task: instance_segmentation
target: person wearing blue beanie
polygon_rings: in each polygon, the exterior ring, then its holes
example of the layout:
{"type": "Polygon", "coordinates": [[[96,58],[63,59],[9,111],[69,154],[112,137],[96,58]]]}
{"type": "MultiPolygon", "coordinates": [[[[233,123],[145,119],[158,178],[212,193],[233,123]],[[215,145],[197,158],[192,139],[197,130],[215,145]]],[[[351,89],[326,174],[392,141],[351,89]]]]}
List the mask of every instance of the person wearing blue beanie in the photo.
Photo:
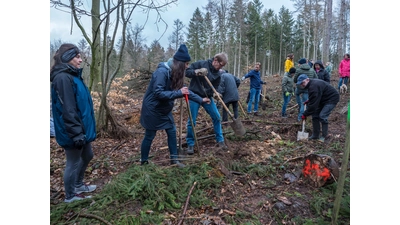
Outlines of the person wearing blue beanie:
{"type": "Polygon", "coordinates": [[[170,153],[170,163],[178,166],[179,167],[184,167],[186,166],[178,161],[177,141],[176,132],[176,128],[172,111],[175,99],[184,97],[184,95],[188,95],[189,99],[199,104],[210,103],[210,99],[206,97],[203,98],[194,93],[184,86],[185,71],[189,66],[189,62],[191,59],[186,46],[183,43],[173,57],[166,62],[161,62],[153,74],[143,99],[140,118],[140,123],[145,129],[145,135],[141,144],[141,165],[148,164],[148,160],[150,148],[158,130],[165,130],[167,134],[168,140],[167,140],[170,153]]]}

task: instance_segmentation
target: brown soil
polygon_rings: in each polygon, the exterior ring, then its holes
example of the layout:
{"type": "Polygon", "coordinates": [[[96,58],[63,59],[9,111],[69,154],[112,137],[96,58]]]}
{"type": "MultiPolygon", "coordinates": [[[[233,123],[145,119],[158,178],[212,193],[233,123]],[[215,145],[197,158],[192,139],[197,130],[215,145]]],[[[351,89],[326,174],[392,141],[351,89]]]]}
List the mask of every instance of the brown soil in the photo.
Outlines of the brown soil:
{"type": "MultiPolygon", "coordinates": [[[[239,108],[240,119],[245,127],[247,132],[244,137],[236,137],[228,124],[222,125],[228,150],[219,150],[214,139],[211,119],[204,110],[200,109],[196,127],[199,149],[199,155],[194,154],[194,159],[211,155],[218,157],[225,163],[217,167],[226,177],[226,186],[221,189],[220,195],[214,198],[217,205],[228,213],[237,210],[265,215],[260,220],[260,224],[268,224],[273,220],[267,212],[273,209],[278,209],[291,218],[298,216],[312,217],[310,207],[305,198],[288,198],[284,196],[285,192],[294,190],[306,196],[314,189],[301,178],[293,182],[286,178],[288,173],[297,173],[303,165],[303,156],[313,152],[329,153],[340,167],[344,151],[346,131],[347,105],[350,98],[349,89],[347,94],[341,94],[341,99],[330,117],[329,136],[324,144],[317,141],[304,141],[300,142],[296,140],[298,131],[301,131],[301,123],[297,121],[297,105],[293,96],[288,107],[288,118],[281,118],[280,114],[282,102],[281,91],[281,76],[276,75],[265,78],[267,85],[266,99],[261,103],[260,116],[245,117],[239,108]],[[235,174],[226,169],[236,160],[247,160],[253,163],[270,164],[280,169],[275,176],[261,179],[245,174],[235,174]],[[270,158],[278,152],[289,149],[284,163],[276,163],[270,158]],[[286,143],[292,143],[291,147],[286,143]]],[[[116,117],[120,123],[131,130],[133,134],[133,138],[120,140],[108,138],[99,138],[92,143],[94,153],[94,157],[89,166],[86,176],[88,183],[95,184],[99,187],[95,192],[99,192],[114,176],[122,172],[130,166],[139,166],[140,146],[144,131],[139,122],[141,102],[148,83],[148,76],[138,76],[134,78],[128,77],[121,81],[130,88],[125,91],[120,87],[110,93],[110,102],[116,117]]],[[[54,138],[50,138],[50,145],[51,162],[50,167],[50,192],[52,204],[57,204],[63,201],[64,197],[62,176],[65,164],[65,158],[63,150],[56,142],[54,138]]],[[[151,162],[161,166],[169,166],[166,132],[158,131],[150,152],[151,162]]],[[[180,104],[183,103],[182,147],[187,148],[185,139],[187,116],[187,111],[185,102],[178,99],[173,112],[178,131],[180,124],[180,104]]],[[[246,98],[249,88],[248,80],[239,87],[242,106],[246,110],[246,98]]],[[[307,118],[306,131],[312,135],[311,118],[307,118]]],[[[331,84],[336,87],[338,82],[337,75],[333,74],[331,84]]],[[[196,214],[195,209],[188,209],[188,215],[196,214]]],[[[99,104],[94,95],[94,104],[99,104]]],[[[187,160],[183,163],[190,164],[191,160],[187,160]]]]}

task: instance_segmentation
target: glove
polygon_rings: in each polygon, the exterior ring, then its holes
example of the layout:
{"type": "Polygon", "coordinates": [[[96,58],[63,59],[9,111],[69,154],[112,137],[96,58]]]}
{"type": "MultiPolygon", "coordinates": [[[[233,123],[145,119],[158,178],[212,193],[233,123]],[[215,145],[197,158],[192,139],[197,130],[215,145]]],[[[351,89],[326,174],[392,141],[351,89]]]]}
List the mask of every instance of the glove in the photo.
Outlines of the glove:
{"type": "Polygon", "coordinates": [[[285,96],[287,97],[291,94],[289,92],[285,92],[285,96]]]}
{"type": "Polygon", "coordinates": [[[86,136],[83,134],[81,134],[79,135],[73,139],[74,143],[74,146],[79,149],[81,149],[86,143],[86,136]]]}
{"type": "Polygon", "coordinates": [[[306,116],[302,115],[301,118],[302,120],[306,120],[306,116]]]}
{"type": "Polygon", "coordinates": [[[214,98],[218,98],[218,96],[222,98],[222,94],[221,94],[217,92],[213,94],[213,95],[214,98]]]}
{"type": "Polygon", "coordinates": [[[305,105],[307,105],[309,102],[309,100],[308,100],[303,103],[305,105]]]}
{"type": "Polygon", "coordinates": [[[206,76],[208,74],[208,70],[206,68],[202,68],[200,69],[196,69],[195,72],[196,76],[206,76]]]}
{"type": "Polygon", "coordinates": [[[295,93],[293,91],[292,96],[295,96],[295,93]]]}
{"type": "Polygon", "coordinates": [[[242,81],[245,80],[245,76],[244,75],[241,79],[242,81]]]}

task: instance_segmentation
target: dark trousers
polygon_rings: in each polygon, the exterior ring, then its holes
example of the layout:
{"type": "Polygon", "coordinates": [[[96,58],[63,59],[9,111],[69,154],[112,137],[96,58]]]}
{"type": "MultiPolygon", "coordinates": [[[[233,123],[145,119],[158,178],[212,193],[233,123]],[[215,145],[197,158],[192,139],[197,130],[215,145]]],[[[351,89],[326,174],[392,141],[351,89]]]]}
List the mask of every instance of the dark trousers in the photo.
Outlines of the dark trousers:
{"type": "MultiPolygon", "coordinates": [[[[229,106],[232,105],[232,106],[234,117],[236,120],[238,117],[238,101],[232,101],[234,102],[225,103],[225,104],[229,110],[229,106]]],[[[222,119],[223,122],[228,121],[228,112],[224,109],[226,108],[223,108],[222,119]]]]}

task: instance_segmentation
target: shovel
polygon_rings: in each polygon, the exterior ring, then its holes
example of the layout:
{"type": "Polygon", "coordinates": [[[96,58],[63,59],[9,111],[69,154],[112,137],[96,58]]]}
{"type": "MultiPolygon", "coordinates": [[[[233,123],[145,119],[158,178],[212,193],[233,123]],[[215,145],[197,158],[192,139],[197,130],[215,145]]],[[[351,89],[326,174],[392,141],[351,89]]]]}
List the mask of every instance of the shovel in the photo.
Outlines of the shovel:
{"type": "Polygon", "coordinates": [[[229,110],[221,98],[219,94],[215,89],[210,81],[207,76],[204,76],[204,77],[209,85],[212,89],[216,96],[217,95],[219,99],[219,100],[232,119],[233,121],[230,125],[234,131],[235,134],[239,136],[241,136],[245,135],[246,131],[241,122],[239,119],[235,119],[234,116],[229,110]]]}
{"type": "MultiPolygon", "coordinates": [[[[297,141],[307,139],[309,135],[308,133],[304,132],[305,126],[305,120],[303,120],[302,123],[302,131],[298,131],[297,137],[297,141]]],[[[306,109],[306,104],[304,107],[304,112],[306,109]]]]}

